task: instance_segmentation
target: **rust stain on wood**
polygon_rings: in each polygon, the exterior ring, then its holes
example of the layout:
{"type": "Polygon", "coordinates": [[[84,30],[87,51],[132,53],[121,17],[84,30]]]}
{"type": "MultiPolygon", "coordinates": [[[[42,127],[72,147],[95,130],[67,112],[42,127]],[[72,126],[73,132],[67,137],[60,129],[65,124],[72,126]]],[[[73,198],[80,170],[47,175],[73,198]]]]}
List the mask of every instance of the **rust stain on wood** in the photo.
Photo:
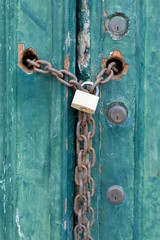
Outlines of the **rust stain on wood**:
{"type": "Polygon", "coordinates": [[[102,169],[103,171],[102,166],[102,164],[100,162],[99,169],[100,174],[102,174],[102,169]]]}
{"type": "Polygon", "coordinates": [[[102,133],[103,127],[102,129],[102,124],[100,124],[100,144],[99,142],[100,151],[102,148],[102,133]]]}
{"type": "Polygon", "coordinates": [[[67,70],[69,70],[70,65],[69,56],[67,52],[64,63],[64,68],[67,70]]]}
{"type": "Polygon", "coordinates": [[[30,74],[34,72],[33,68],[34,67],[30,68],[26,66],[25,66],[24,62],[24,58],[28,57],[30,60],[30,56],[35,56],[36,59],[40,59],[39,58],[37,54],[33,48],[30,48],[24,49],[24,45],[25,44],[21,43],[19,44],[18,45],[18,64],[19,68],[20,68],[25,72],[28,74],[30,74]]]}
{"type": "Polygon", "coordinates": [[[120,80],[122,77],[122,76],[127,74],[129,66],[128,65],[125,61],[125,60],[121,52],[117,50],[116,50],[112,52],[108,58],[103,58],[102,61],[102,68],[106,68],[107,66],[107,62],[113,59],[113,63],[115,59],[116,60],[119,60],[122,64],[122,71],[121,71],[117,74],[112,77],[112,79],[116,80],[120,80]]]}

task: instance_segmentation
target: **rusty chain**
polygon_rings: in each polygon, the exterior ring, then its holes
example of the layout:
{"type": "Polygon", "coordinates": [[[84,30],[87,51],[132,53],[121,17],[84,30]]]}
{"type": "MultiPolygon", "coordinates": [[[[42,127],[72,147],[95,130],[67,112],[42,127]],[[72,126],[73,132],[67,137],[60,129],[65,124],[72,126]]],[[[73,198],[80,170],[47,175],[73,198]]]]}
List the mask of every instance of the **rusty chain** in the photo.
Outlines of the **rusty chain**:
{"type": "Polygon", "coordinates": [[[76,141],[77,165],[75,169],[75,177],[76,191],[76,195],[74,201],[74,211],[76,215],[78,220],[74,230],[74,240],[82,240],[80,239],[88,240],[92,240],[90,233],[90,229],[94,222],[94,211],[91,205],[91,198],[94,194],[94,181],[91,175],[91,170],[94,166],[96,161],[96,156],[95,151],[92,145],[92,140],[95,134],[95,122],[92,116],[89,114],[79,111],[79,120],[77,124],[76,133],[76,141]]]}
{"type": "Polygon", "coordinates": [[[116,66],[116,63],[114,62],[110,63],[107,68],[102,69],[98,75],[97,76],[96,80],[93,84],[88,90],[84,89],[78,81],[76,76],[72,73],[66,70],[58,70],[52,67],[51,63],[47,61],[38,59],[32,59],[34,60],[27,59],[28,64],[28,68],[29,67],[33,66],[34,73],[35,72],[43,74],[49,74],[55,76],[57,79],[59,81],[65,85],[65,86],[81,90],[82,91],[89,91],[89,93],[94,93],[96,87],[106,83],[110,81],[110,80],[113,76],[115,72],[119,72],[118,71],[115,66],[116,66]],[[69,78],[71,80],[67,81],[65,80],[65,77],[69,78]],[[107,77],[105,77],[103,76],[107,75],[107,77]]]}
{"type": "MultiPolygon", "coordinates": [[[[74,230],[74,240],[93,240],[90,233],[90,230],[94,223],[94,210],[91,206],[91,198],[94,194],[95,189],[94,185],[94,180],[91,175],[91,169],[95,166],[96,160],[96,154],[94,149],[92,145],[92,140],[95,134],[95,128],[96,130],[95,121],[91,114],[86,113],[79,111],[79,118],[76,129],[76,144],[77,164],[75,168],[75,182],[76,190],[75,188],[74,209],[75,214],[77,217],[77,221],[74,230]]],[[[33,71],[43,74],[49,74],[54,76],[62,83],[66,86],[88,92],[93,94],[96,87],[106,83],[110,81],[113,76],[115,72],[119,72],[117,71],[115,62],[110,63],[107,68],[102,69],[98,75],[97,74],[96,80],[93,84],[89,89],[84,89],[78,81],[76,76],[70,72],[66,70],[58,70],[52,67],[52,65],[47,61],[36,59],[32,60],[28,59],[27,61],[29,67],[33,66],[33,71]],[[67,79],[71,79],[68,81],[64,80],[66,76],[67,79]],[[107,77],[103,76],[107,75],[107,77]]]]}

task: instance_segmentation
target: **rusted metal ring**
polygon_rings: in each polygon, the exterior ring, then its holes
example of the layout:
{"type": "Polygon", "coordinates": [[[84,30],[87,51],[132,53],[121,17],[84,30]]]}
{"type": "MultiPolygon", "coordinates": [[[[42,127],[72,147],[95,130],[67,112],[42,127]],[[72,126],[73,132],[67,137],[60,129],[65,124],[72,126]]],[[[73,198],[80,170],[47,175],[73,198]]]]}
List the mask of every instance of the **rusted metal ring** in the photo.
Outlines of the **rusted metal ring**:
{"type": "Polygon", "coordinates": [[[90,117],[89,122],[90,123],[92,123],[92,130],[90,136],[90,138],[93,138],[95,134],[95,121],[93,117],[90,117]]]}
{"type": "Polygon", "coordinates": [[[64,70],[60,70],[58,71],[66,75],[67,76],[68,76],[72,78],[76,81],[78,81],[76,76],[70,72],[66,70],[62,69],[64,70]]]}
{"type": "Polygon", "coordinates": [[[81,228],[82,224],[82,209],[79,209],[78,216],[78,222],[79,230],[81,228]]]}
{"type": "Polygon", "coordinates": [[[90,191],[87,191],[87,204],[88,210],[90,208],[91,202],[91,198],[90,191]]]}
{"type": "Polygon", "coordinates": [[[51,71],[49,73],[52,75],[56,77],[59,76],[61,78],[65,77],[64,76],[63,73],[62,73],[58,70],[52,67],[46,66],[46,70],[47,70],[51,71]]]}
{"type": "Polygon", "coordinates": [[[49,67],[51,67],[51,63],[47,61],[41,60],[40,59],[35,62],[41,65],[39,66],[45,65],[45,70],[38,68],[35,66],[33,66],[34,71],[37,72],[44,74],[48,74],[50,71],[51,70],[46,70],[47,65],[49,67]]]}
{"type": "Polygon", "coordinates": [[[96,154],[94,148],[90,147],[89,150],[89,151],[92,155],[91,166],[91,168],[95,166],[96,160],[96,154]]]}
{"type": "Polygon", "coordinates": [[[89,226],[91,227],[94,223],[94,211],[92,207],[90,207],[88,213],[89,211],[91,218],[90,216],[89,226]]]}
{"type": "Polygon", "coordinates": [[[91,193],[90,191],[91,197],[94,195],[94,187],[95,183],[94,185],[94,180],[91,176],[89,180],[90,181],[91,189],[91,193]]]}
{"type": "MultiPolygon", "coordinates": [[[[79,225],[77,225],[74,229],[74,238],[75,240],[79,239],[79,225]]],[[[87,230],[85,226],[83,225],[81,225],[81,227],[83,230],[84,238],[82,239],[86,239],[87,230]]]]}
{"type": "Polygon", "coordinates": [[[104,84],[110,81],[110,79],[114,76],[114,72],[111,68],[111,71],[109,75],[106,79],[100,81],[100,84],[104,84]]]}
{"type": "Polygon", "coordinates": [[[34,66],[38,68],[40,68],[40,66],[37,62],[37,59],[34,60],[28,59],[25,61],[28,63],[28,67],[29,67],[33,66],[34,68],[34,66]]]}
{"type": "MultiPolygon", "coordinates": [[[[64,74],[68,77],[74,78],[72,79],[75,80],[77,83],[77,77],[73,74],[66,70],[59,70],[60,73],[64,74]]],[[[63,79],[58,75],[56,76],[59,81],[68,87],[74,87],[75,84],[68,82],[63,79]]]]}
{"type": "Polygon", "coordinates": [[[81,139],[83,140],[78,140],[77,143],[77,152],[79,153],[81,150],[81,146],[80,142],[83,142],[84,144],[84,146],[83,153],[86,154],[88,149],[87,137],[85,135],[81,134],[79,135],[80,139],[81,139]]]}
{"type": "Polygon", "coordinates": [[[88,169],[87,176],[90,181],[91,175],[91,164],[88,160],[86,167],[87,165],[87,171],[88,169]]]}
{"type": "Polygon", "coordinates": [[[82,199],[80,199],[79,193],[75,198],[74,201],[74,211],[77,216],[78,216],[79,211],[79,209],[80,211],[79,206],[81,202],[82,204],[83,205],[81,209],[82,209],[82,215],[86,212],[87,208],[87,200],[85,196],[83,195],[82,199]]]}
{"type": "Polygon", "coordinates": [[[82,158],[83,150],[80,150],[79,154],[78,152],[78,165],[82,164],[82,158]]]}
{"type": "Polygon", "coordinates": [[[110,70],[112,69],[114,72],[118,73],[118,69],[116,67],[116,62],[111,62],[108,66],[107,68],[110,70]]]}
{"type": "Polygon", "coordinates": [[[79,186],[80,185],[79,174],[79,173],[83,173],[83,178],[81,178],[85,184],[87,181],[87,169],[85,165],[80,165],[80,168],[78,165],[75,169],[75,183],[79,186]]]}
{"type": "Polygon", "coordinates": [[[81,178],[80,180],[79,183],[80,181],[79,188],[79,195],[81,199],[83,195],[84,186],[83,185],[83,180],[81,178]]]}

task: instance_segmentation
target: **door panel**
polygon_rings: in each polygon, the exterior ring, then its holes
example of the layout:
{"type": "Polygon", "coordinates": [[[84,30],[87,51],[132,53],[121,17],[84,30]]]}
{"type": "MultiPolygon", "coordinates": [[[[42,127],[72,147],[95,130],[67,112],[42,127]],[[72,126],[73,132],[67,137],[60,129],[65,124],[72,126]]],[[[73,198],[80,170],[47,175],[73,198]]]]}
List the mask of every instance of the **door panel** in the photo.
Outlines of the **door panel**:
{"type": "Polygon", "coordinates": [[[88,1],[89,20],[90,24],[89,28],[90,30],[90,58],[89,67],[86,75],[86,70],[79,70],[81,78],[87,80],[92,79],[93,82],[101,69],[102,59],[108,57],[111,52],[118,50],[122,53],[129,67],[128,73],[119,81],[110,81],[108,84],[101,86],[100,103],[95,115],[96,121],[96,136],[94,140],[94,145],[96,149],[97,157],[97,162],[92,174],[96,184],[95,195],[92,202],[95,210],[95,223],[92,232],[93,239],[118,239],[116,240],[125,239],[133,239],[134,215],[134,172],[135,162],[134,158],[135,150],[135,143],[134,139],[135,135],[135,99],[136,79],[137,77],[135,60],[136,52],[136,21],[135,14],[136,10],[135,6],[135,2],[113,1],[112,2],[106,1],[98,2],[88,1]],[[113,41],[106,30],[108,16],[116,12],[122,12],[130,17],[130,32],[125,38],[120,41],[113,41]],[[106,118],[107,106],[113,102],[122,102],[127,106],[129,113],[127,121],[121,126],[114,126],[108,123],[106,118]],[[106,195],[108,188],[113,185],[119,185],[123,187],[126,195],[125,200],[121,205],[114,206],[107,200],[106,195]]]}
{"type": "MultiPolygon", "coordinates": [[[[100,235],[99,239],[107,239],[128,240],[133,238],[134,214],[133,215],[134,207],[134,168],[135,164],[134,155],[135,148],[134,144],[135,122],[135,90],[137,74],[136,73],[135,59],[136,51],[136,43],[135,34],[136,30],[135,13],[135,9],[134,2],[130,0],[130,4],[124,1],[113,1],[109,3],[109,1],[104,1],[103,12],[105,13],[104,24],[107,25],[107,17],[117,12],[123,13],[130,18],[130,33],[122,39],[118,41],[113,40],[108,32],[103,32],[104,39],[103,39],[101,56],[104,58],[108,57],[110,53],[116,50],[120,51],[129,66],[129,69],[126,75],[122,77],[119,81],[113,80],[104,86],[102,86],[102,97],[100,113],[101,131],[101,138],[102,144],[101,143],[100,161],[102,170],[100,181],[101,194],[99,203],[100,213],[99,217],[100,225],[100,235]],[[119,126],[113,125],[108,122],[106,117],[107,107],[114,102],[122,102],[128,108],[128,117],[125,123],[119,126]],[[118,185],[124,188],[125,194],[125,199],[123,203],[119,205],[114,205],[110,203],[106,196],[108,189],[114,185],[118,185]]],[[[103,31],[107,31],[105,27],[103,31]]]]}
{"type": "Polygon", "coordinates": [[[72,115],[72,111],[68,107],[66,99],[70,98],[70,93],[58,82],[53,77],[37,74],[32,74],[28,75],[19,69],[17,64],[18,60],[17,52],[19,43],[23,43],[25,48],[31,47],[36,51],[40,58],[48,60],[57,68],[69,68],[74,73],[75,61],[75,24],[76,22],[75,1],[47,1],[42,5],[37,1],[20,1],[4,1],[1,5],[2,10],[0,17],[5,21],[1,21],[4,32],[3,39],[1,36],[1,99],[2,97],[1,106],[1,159],[0,164],[1,170],[0,189],[1,209],[0,232],[1,239],[72,239],[73,219],[73,193],[74,189],[73,184],[74,141],[73,137],[74,133],[74,124],[73,119],[68,115],[72,115]]]}
{"type": "Polygon", "coordinates": [[[159,165],[158,161],[159,151],[159,112],[158,108],[159,100],[159,67],[155,68],[159,63],[159,41],[157,41],[159,34],[159,26],[157,22],[159,6],[146,0],[145,4],[134,1],[111,1],[103,1],[103,3],[95,4],[90,2],[90,7],[91,11],[90,16],[91,46],[90,53],[91,77],[94,81],[96,75],[99,70],[102,59],[108,57],[111,52],[118,50],[122,53],[129,67],[128,73],[119,81],[111,81],[102,88],[100,105],[96,115],[99,128],[97,130],[97,139],[99,137],[100,145],[98,139],[94,140],[100,155],[97,155],[97,168],[94,172],[94,177],[97,187],[94,205],[99,214],[96,219],[96,223],[93,230],[94,239],[157,239],[160,235],[158,226],[159,218],[159,199],[159,165]],[[123,13],[130,18],[129,34],[119,41],[113,40],[108,31],[107,18],[116,12],[123,13]],[[115,126],[109,123],[106,118],[107,107],[110,103],[115,101],[122,102],[128,107],[128,120],[121,126],[115,126]],[[125,199],[123,203],[117,206],[110,203],[106,197],[106,192],[111,185],[119,185],[123,187],[125,191],[125,199]]]}
{"type": "Polygon", "coordinates": [[[143,41],[144,56],[142,64],[145,63],[143,72],[144,76],[143,89],[143,103],[144,111],[140,114],[142,121],[143,133],[142,140],[144,144],[143,152],[142,175],[143,173],[142,184],[143,188],[142,193],[141,211],[142,229],[142,235],[144,240],[149,239],[158,239],[160,236],[160,230],[158,226],[160,221],[160,217],[158,213],[160,208],[159,207],[160,199],[159,176],[159,171],[160,167],[159,160],[160,149],[159,145],[160,141],[160,137],[159,133],[160,127],[160,116],[159,105],[160,97],[159,93],[160,79],[159,69],[160,53],[159,30],[159,25],[156,20],[159,16],[158,8],[160,7],[160,3],[154,3],[150,4],[148,0],[144,5],[145,33],[144,37],[145,41],[143,41]]]}

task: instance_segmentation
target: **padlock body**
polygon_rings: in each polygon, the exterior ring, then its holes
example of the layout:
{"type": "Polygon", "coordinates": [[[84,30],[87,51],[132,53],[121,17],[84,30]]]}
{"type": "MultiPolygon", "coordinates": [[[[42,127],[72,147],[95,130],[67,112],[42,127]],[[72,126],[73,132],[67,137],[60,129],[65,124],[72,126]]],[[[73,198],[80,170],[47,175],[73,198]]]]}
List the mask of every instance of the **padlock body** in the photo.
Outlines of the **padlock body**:
{"type": "Polygon", "coordinates": [[[81,90],[76,90],[71,106],[71,107],[83,112],[89,113],[90,114],[94,114],[96,110],[99,99],[99,97],[95,95],[87,93],[88,92],[79,91],[81,90]]]}

